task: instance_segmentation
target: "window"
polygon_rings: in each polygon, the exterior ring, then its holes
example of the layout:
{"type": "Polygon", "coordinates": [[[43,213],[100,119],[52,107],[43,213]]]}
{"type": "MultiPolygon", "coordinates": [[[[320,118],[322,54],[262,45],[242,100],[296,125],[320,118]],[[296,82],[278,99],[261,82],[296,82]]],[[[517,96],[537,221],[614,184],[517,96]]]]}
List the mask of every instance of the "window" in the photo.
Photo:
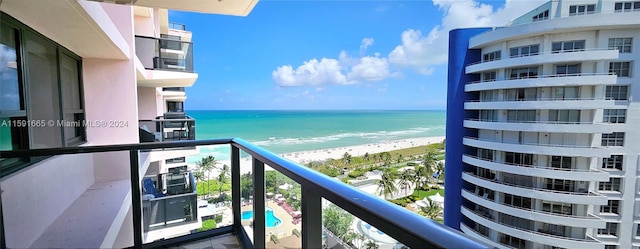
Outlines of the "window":
{"type": "Polygon", "coordinates": [[[600,206],[600,213],[618,214],[618,208],[620,205],[620,201],[618,200],[609,200],[607,203],[607,205],[600,206]]]}
{"type": "Polygon", "coordinates": [[[533,154],[518,153],[512,152],[505,152],[505,163],[517,165],[529,165],[529,166],[533,165],[533,154]]]}
{"type": "Polygon", "coordinates": [[[613,169],[622,170],[623,162],[623,155],[613,155],[609,158],[603,158],[602,163],[602,168],[605,169],[613,169]]]}
{"type": "Polygon", "coordinates": [[[484,54],[483,57],[483,62],[493,61],[496,60],[500,60],[501,58],[501,51],[497,50],[499,51],[495,51],[488,53],[484,54]]]}
{"type": "Polygon", "coordinates": [[[551,156],[551,161],[550,166],[554,168],[568,169],[572,168],[573,157],[555,156],[551,156]]]}
{"type": "Polygon", "coordinates": [[[604,249],[616,249],[619,247],[616,245],[605,245],[604,249]]]}
{"type": "Polygon", "coordinates": [[[526,248],[526,240],[521,239],[516,237],[511,236],[506,234],[500,233],[500,243],[516,248],[520,249],[521,248],[526,248]]]}
{"type": "Polygon", "coordinates": [[[536,121],[536,110],[508,110],[507,115],[507,122],[532,122],[536,121]]]}
{"type": "Polygon", "coordinates": [[[640,224],[637,224],[636,227],[636,232],[635,236],[638,237],[640,237],[640,224]]]}
{"type": "Polygon", "coordinates": [[[580,110],[549,110],[549,116],[548,121],[552,123],[575,124],[580,122],[580,110]]]}
{"type": "Polygon", "coordinates": [[[510,71],[510,79],[522,79],[533,78],[537,78],[538,74],[538,67],[527,67],[525,68],[512,68],[510,71]]]}
{"type": "Polygon", "coordinates": [[[604,191],[609,191],[620,192],[620,188],[622,179],[620,178],[609,178],[611,179],[607,182],[599,182],[599,190],[604,191]]]}
{"type": "Polygon", "coordinates": [[[640,1],[636,1],[632,2],[631,1],[627,2],[616,2],[615,4],[614,11],[617,12],[623,12],[640,11],[640,1]]]}
{"type": "Polygon", "coordinates": [[[497,121],[497,119],[498,115],[497,110],[480,110],[479,113],[479,119],[482,121],[497,121]]]}
{"type": "Polygon", "coordinates": [[[540,13],[537,15],[533,16],[533,20],[534,22],[537,21],[547,20],[549,17],[549,10],[545,10],[545,11],[540,13]]]}
{"type": "Polygon", "coordinates": [[[184,157],[181,157],[177,158],[167,159],[166,158],[165,163],[170,164],[180,163],[184,163],[186,162],[186,158],[184,157]]]}
{"type": "Polygon", "coordinates": [[[610,62],[609,67],[609,73],[613,73],[619,77],[630,77],[630,66],[631,62],[610,62]]]}
{"type": "Polygon", "coordinates": [[[539,44],[534,44],[536,45],[531,45],[518,47],[510,48],[510,56],[511,58],[528,56],[537,55],[539,54],[539,44]]]}
{"type": "Polygon", "coordinates": [[[595,4],[591,4],[589,5],[571,5],[569,8],[569,15],[571,16],[580,15],[593,14],[595,11],[595,4]]]}
{"type": "Polygon", "coordinates": [[[626,119],[626,109],[604,109],[603,116],[603,122],[606,123],[625,123],[626,119]]]}
{"type": "Polygon", "coordinates": [[[533,101],[537,99],[537,88],[520,88],[516,89],[508,89],[504,92],[506,92],[506,101],[533,101]]]}
{"type": "Polygon", "coordinates": [[[606,86],[605,99],[610,100],[628,100],[628,86],[606,86]]]}
{"type": "Polygon", "coordinates": [[[493,161],[493,158],[494,150],[478,148],[478,157],[480,157],[482,159],[490,161],[493,161]]]}
{"type": "Polygon", "coordinates": [[[631,53],[632,42],[632,38],[628,37],[630,38],[609,38],[608,45],[609,49],[616,49],[621,53],[631,53]]]}
{"type": "Polygon", "coordinates": [[[543,211],[559,214],[570,215],[574,214],[573,213],[573,205],[568,203],[557,202],[549,201],[543,201],[543,211]]]}
{"type": "Polygon", "coordinates": [[[602,134],[602,138],[601,145],[604,146],[624,146],[624,132],[615,132],[611,133],[604,133],[602,134]]]}
{"type": "Polygon", "coordinates": [[[479,167],[477,167],[477,175],[483,178],[490,179],[495,179],[495,172],[494,172],[491,170],[479,167]]]}
{"type": "Polygon", "coordinates": [[[575,64],[571,65],[556,65],[556,74],[560,76],[567,75],[575,75],[580,73],[580,64],[575,64]]]}
{"type": "Polygon", "coordinates": [[[483,102],[489,102],[495,100],[493,99],[497,99],[494,96],[494,91],[492,90],[489,90],[485,91],[481,91],[480,94],[480,101],[483,102]]]}
{"type": "Polygon", "coordinates": [[[183,106],[183,102],[169,101],[167,101],[167,112],[184,112],[183,106]]]}
{"type": "Polygon", "coordinates": [[[482,74],[482,82],[486,82],[495,81],[497,79],[495,70],[494,72],[486,72],[482,74]]]}
{"type": "Polygon", "coordinates": [[[532,205],[532,201],[531,198],[523,197],[515,195],[508,194],[504,193],[504,199],[503,204],[511,205],[514,206],[522,208],[530,209],[532,205]]]}
{"type": "Polygon", "coordinates": [[[552,90],[552,99],[555,100],[575,100],[579,98],[578,94],[579,92],[579,88],[577,87],[553,87],[552,90]]]}
{"type": "Polygon", "coordinates": [[[598,234],[603,235],[617,236],[618,224],[619,223],[615,223],[607,222],[606,224],[606,228],[600,229],[598,229],[598,234]]]}
{"type": "Polygon", "coordinates": [[[552,53],[569,52],[584,51],[585,47],[585,40],[575,40],[573,41],[553,42],[552,45],[552,53]]]}
{"type": "Polygon", "coordinates": [[[574,181],[570,180],[560,179],[551,179],[547,178],[546,181],[546,189],[551,190],[558,191],[562,191],[573,192],[574,188],[574,181]]]}
{"type": "MultiPolygon", "coordinates": [[[[46,123],[42,124],[36,123],[19,127],[19,125],[0,125],[0,150],[32,149],[77,146],[85,141],[85,126],[84,104],[81,71],[82,67],[81,58],[11,17],[1,13],[0,22],[1,29],[0,40],[0,73],[3,79],[0,85],[0,91],[3,95],[0,99],[0,123],[24,124],[28,121],[41,121],[46,123]],[[47,122],[54,122],[54,125],[48,125],[47,122]]],[[[21,161],[17,159],[0,160],[0,176],[4,176],[13,172],[10,168],[14,164],[24,163],[30,160],[21,161]]]]}

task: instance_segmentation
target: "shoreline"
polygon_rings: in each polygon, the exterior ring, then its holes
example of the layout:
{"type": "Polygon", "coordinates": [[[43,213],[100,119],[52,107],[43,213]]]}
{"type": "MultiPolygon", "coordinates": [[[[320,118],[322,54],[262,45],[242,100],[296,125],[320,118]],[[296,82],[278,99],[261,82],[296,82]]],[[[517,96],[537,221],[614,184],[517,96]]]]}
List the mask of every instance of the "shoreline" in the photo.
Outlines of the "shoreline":
{"type": "MultiPolygon", "coordinates": [[[[278,154],[282,157],[296,163],[303,164],[312,161],[319,161],[329,159],[340,159],[347,152],[353,156],[362,156],[366,153],[373,154],[427,145],[429,144],[442,142],[445,138],[445,136],[438,136],[434,137],[422,137],[383,141],[375,143],[325,149],[293,152],[278,154]]],[[[249,173],[252,170],[250,157],[240,159],[241,174],[249,173]]],[[[221,160],[217,163],[230,165],[231,160],[221,160]]],[[[265,170],[273,170],[272,168],[265,164],[265,170]]],[[[210,173],[217,176],[218,172],[214,170],[210,173]]],[[[190,169],[196,165],[189,165],[190,169]]]]}

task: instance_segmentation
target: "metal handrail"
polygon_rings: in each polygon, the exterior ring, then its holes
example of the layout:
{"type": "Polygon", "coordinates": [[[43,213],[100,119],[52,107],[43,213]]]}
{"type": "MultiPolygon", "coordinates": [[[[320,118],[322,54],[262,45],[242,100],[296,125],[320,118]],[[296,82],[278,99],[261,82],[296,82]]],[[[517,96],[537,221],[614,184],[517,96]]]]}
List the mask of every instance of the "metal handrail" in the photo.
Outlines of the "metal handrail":
{"type": "MultiPolygon", "coordinates": [[[[239,179],[239,149],[252,156],[255,169],[260,169],[264,163],[302,185],[303,193],[302,203],[303,213],[303,226],[308,228],[303,236],[303,247],[309,243],[313,245],[318,241],[307,242],[316,235],[310,231],[321,231],[321,225],[313,222],[305,223],[305,216],[311,215],[312,220],[320,220],[315,212],[305,212],[305,207],[316,210],[320,210],[320,197],[324,198],[382,231],[405,245],[414,248],[434,247],[439,248],[491,248],[489,246],[469,237],[458,231],[440,224],[372,195],[367,194],[351,186],[302,165],[293,162],[269,151],[238,138],[224,138],[218,139],[165,142],[61,148],[21,150],[9,151],[0,151],[0,158],[44,156],[121,151],[130,151],[131,173],[131,184],[138,187],[132,189],[132,196],[134,224],[138,223],[142,218],[140,202],[138,151],[200,146],[227,144],[231,145],[232,164],[231,162],[232,179],[239,179]],[[316,196],[318,207],[314,206],[316,196]]],[[[240,205],[234,205],[234,228],[238,231],[242,229],[239,219],[240,205]]],[[[141,238],[142,233],[139,228],[134,227],[134,247],[141,247],[143,243],[141,238]]],[[[259,192],[265,189],[254,182],[255,199],[259,199],[259,192]]],[[[260,218],[260,208],[264,209],[264,202],[256,208],[254,219],[260,218]]],[[[262,247],[259,237],[254,236],[256,247],[262,247]]],[[[246,233],[242,232],[240,240],[246,245],[246,233]]],[[[234,192],[239,191],[239,181],[233,185],[234,192]]],[[[258,176],[265,176],[257,170],[254,174],[255,182],[258,176]]],[[[258,231],[264,232],[264,228],[254,226],[254,233],[258,231]]],[[[234,198],[234,203],[239,201],[239,195],[234,198]]],[[[261,223],[257,220],[254,225],[261,223]]]]}
{"type": "Polygon", "coordinates": [[[480,157],[467,154],[463,154],[463,156],[465,156],[476,159],[488,162],[499,164],[509,165],[512,166],[530,168],[540,169],[553,170],[561,171],[580,172],[598,172],[603,173],[605,172],[600,170],[594,169],[573,169],[559,168],[551,167],[545,166],[547,167],[541,167],[537,165],[517,164],[505,162],[496,162],[485,159],[480,157]]]}
{"type": "Polygon", "coordinates": [[[608,73],[585,73],[563,74],[558,74],[538,75],[530,77],[516,78],[507,78],[498,80],[498,79],[491,80],[487,81],[480,80],[476,81],[471,81],[467,83],[469,84],[482,83],[500,81],[520,80],[531,79],[550,78],[567,77],[588,76],[594,76],[611,75],[615,75],[615,73],[611,73],[607,72],[608,73]]]}
{"type": "MultiPolygon", "coordinates": [[[[566,214],[556,213],[540,210],[536,210],[534,209],[521,207],[505,203],[496,203],[496,204],[509,207],[527,211],[537,213],[549,215],[559,216],[563,217],[580,219],[601,220],[605,220],[589,212],[587,212],[587,216],[568,215],[566,214]]],[[[462,190],[466,192],[480,198],[485,199],[484,197],[480,196],[479,196],[473,192],[466,189],[462,190]]]]}
{"type": "Polygon", "coordinates": [[[521,120],[517,120],[517,122],[505,120],[500,120],[482,119],[470,118],[466,118],[463,120],[470,121],[488,122],[497,123],[528,123],[549,124],[603,124],[605,123],[589,122],[582,122],[562,121],[533,121],[521,120]]]}
{"type": "MultiPolygon", "coordinates": [[[[568,237],[545,233],[516,226],[502,222],[498,220],[489,219],[489,218],[484,216],[480,213],[467,207],[462,207],[470,212],[475,214],[482,218],[494,223],[496,223],[504,226],[522,231],[529,233],[561,239],[574,241],[589,242],[594,243],[598,243],[600,242],[591,238],[583,238],[585,239],[578,238],[568,237]]],[[[587,237],[586,235],[585,233],[585,237],[587,237]]]]}
{"type": "Polygon", "coordinates": [[[475,138],[477,137],[464,136],[463,138],[465,138],[480,141],[498,143],[508,144],[525,145],[535,146],[552,147],[573,148],[602,148],[599,146],[595,146],[575,145],[570,145],[552,144],[532,143],[512,143],[499,141],[495,141],[486,139],[475,138]]]}
{"type": "Polygon", "coordinates": [[[557,54],[573,52],[581,52],[600,51],[617,50],[617,48],[600,48],[580,49],[566,50],[554,51],[542,52],[532,53],[527,55],[513,56],[509,55],[509,57],[504,57],[504,59],[481,61],[468,64],[467,66],[477,65],[494,61],[505,60],[524,57],[529,57],[542,55],[557,54]]]}
{"type": "Polygon", "coordinates": [[[563,191],[547,189],[545,188],[531,187],[520,185],[509,183],[503,181],[499,181],[495,179],[491,179],[473,174],[473,172],[463,172],[466,174],[472,177],[491,182],[503,185],[525,189],[552,193],[563,194],[573,195],[586,196],[598,196],[602,197],[605,196],[598,193],[587,190],[587,192],[563,191]]]}

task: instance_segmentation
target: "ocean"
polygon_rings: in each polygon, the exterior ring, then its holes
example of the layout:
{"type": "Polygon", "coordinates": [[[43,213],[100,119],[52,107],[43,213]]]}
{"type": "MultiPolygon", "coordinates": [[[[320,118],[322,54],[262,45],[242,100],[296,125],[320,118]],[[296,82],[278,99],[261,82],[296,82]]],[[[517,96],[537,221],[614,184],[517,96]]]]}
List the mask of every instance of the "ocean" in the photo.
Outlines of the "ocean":
{"type": "MultiPolygon", "coordinates": [[[[194,110],[185,112],[196,120],[196,139],[202,139],[238,137],[253,143],[278,154],[301,151],[316,150],[375,143],[392,140],[420,137],[445,136],[445,110],[413,111],[315,111],[216,111],[194,110]]],[[[201,148],[200,155],[189,159],[191,164],[203,156],[212,155],[219,160],[229,160],[229,150],[227,146],[219,147],[213,147],[201,148]]]]}

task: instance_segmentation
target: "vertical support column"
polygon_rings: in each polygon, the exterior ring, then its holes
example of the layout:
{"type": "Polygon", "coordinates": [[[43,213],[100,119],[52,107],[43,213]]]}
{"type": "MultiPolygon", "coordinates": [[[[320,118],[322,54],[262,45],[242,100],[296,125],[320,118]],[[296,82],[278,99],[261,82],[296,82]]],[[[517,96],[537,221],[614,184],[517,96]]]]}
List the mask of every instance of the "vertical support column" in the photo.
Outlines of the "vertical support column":
{"type": "MultiPolygon", "coordinates": [[[[2,206],[2,200],[1,195],[3,191],[0,187],[0,249],[4,249],[7,248],[6,245],[6,243],[4,229],[3,217],[2,206]]],[[[0,5],[2,1],[3,0],[0,0],[0,5]]]]}
{"type": "Polygon", "coordinates": [[[264,163],[253,157],[253,185],[254,189],[253,198],[253,236],[254,248],[266,248],[265,233],[265,180],[264,163]]]}
{"type": "Polygon", "coordinates": [[[142,218],[143,212],[142,212],[141,189],[141,184],[139,164],[139,155],[137,150],[130,150],[130,166],[131,188],[132,211],[133,227],[133,234],[134,248],[141,248],[143,245],[143,230],[142,232],[143,224],[142,218]]]}
{"type": "Polygon", "coordinates": [[[322,248],[322,209],[321,196],[311,190],[306,186],[302,185],[302,198],[301,202],[302,214],[302,248],[322,248]]]}
{"type": "Polygon", "coordinates": [[[241,205],[240,200],[241,196],[240,159],[240,154],[239,149],[232,144],[231,147],[231,183],[232,199],[233,225],[234,229],[241,229],[241,205]]]}

